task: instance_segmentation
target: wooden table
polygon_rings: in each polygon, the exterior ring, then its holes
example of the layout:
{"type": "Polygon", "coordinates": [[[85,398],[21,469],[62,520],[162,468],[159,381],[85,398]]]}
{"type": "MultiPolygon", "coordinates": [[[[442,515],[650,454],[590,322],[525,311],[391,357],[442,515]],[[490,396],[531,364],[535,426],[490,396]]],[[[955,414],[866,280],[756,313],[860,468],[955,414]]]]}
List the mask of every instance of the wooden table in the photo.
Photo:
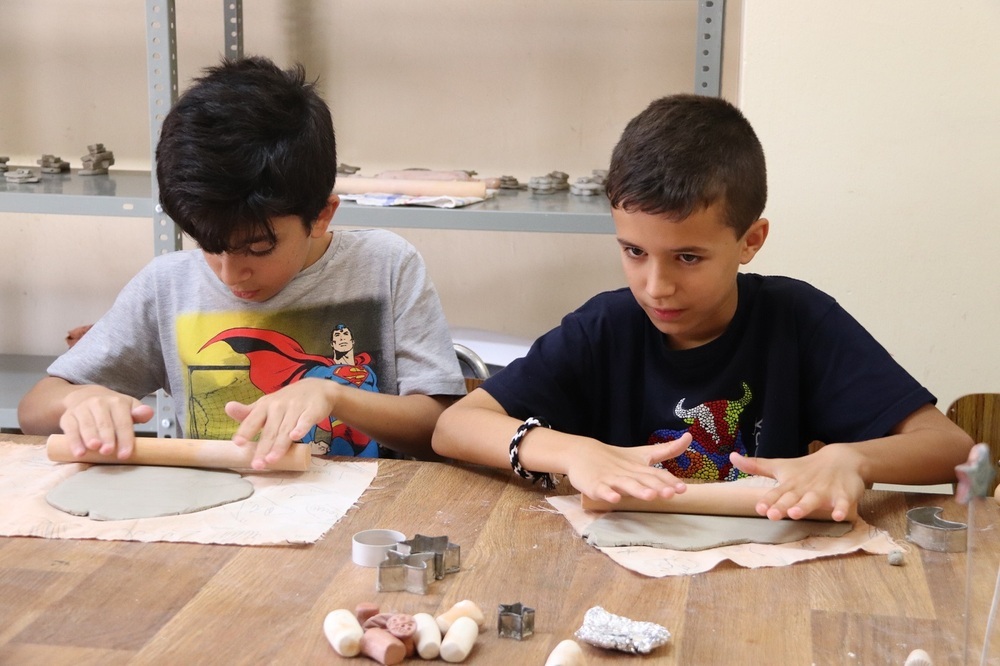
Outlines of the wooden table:
{"type": "MultiPolygon", "coordinates": [[[[588,664],[902,664],[912,648],[927,649],[938,665],[962,663],[965,555],[911,549],[903,566],[890,566],[885,555],[854,554],[778,568],[747,570],[727,562],[704,574],[655,580],[628,571],[582,541],[562,516],[551,511],[542,490],[525,485],[506,471],[432,463],[380,461],[378,475],[358,503],[319,543],[304,547],[260,547],[0,537],[0,664],[116,664],[123,663],[306,664],[371,663],[338,658],[322,635],[322,619],[332,610],[374,600],[384,609],[439,614],[461,599],[473,599],[487,614],[487,626],[466,664],[542,665],[554,646],[577,630],[587,609],[597,605],[620,615],[661,624],[672,632],[672,642],[647,659],[584,646],[588,664]],[[461,547],[462,570],[432,584],[427,595],[375,592],[376,571],[351,562],[351,535],[373,527],[392,528],[409,535],[447,536],[461,547]],[[519,601],[536,609],[535,635],[523,642],[496,637],[496,605],[519,601]]],[[[964,509],[947,496],[872,492],[862,502],[861,516],[903,542],[906,509],[922,505],[945,506],[944,518],[965,521],[964,509]]],[[[996,574],[1000,537],[995,530],[983,535],[990,560],[976,563],[996,574]]],[[[977,515],[996,522],[999,513],[993,501],[977,515]]],[[[994,580],[983,577],[978,584],[988,604],[994,580]]],[[[40,444],[44,439],[4,435],[3,439],[40,444]]]]}

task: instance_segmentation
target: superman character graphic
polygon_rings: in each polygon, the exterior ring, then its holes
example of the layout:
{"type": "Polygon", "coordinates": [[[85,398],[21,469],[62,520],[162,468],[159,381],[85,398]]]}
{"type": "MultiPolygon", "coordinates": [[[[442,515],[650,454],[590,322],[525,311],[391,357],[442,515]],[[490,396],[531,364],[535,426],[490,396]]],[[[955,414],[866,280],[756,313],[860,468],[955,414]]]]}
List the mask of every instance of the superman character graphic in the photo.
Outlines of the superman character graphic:
{"type": "MultiPolygon", "coordinates": [[[[748,384],[743,383],[743,396],[735,400],[715,400],[691,407],[685,407],[683,398],[678,402],[674,410],[675,414],[690,426],[686,430],[692,434],[692,444],[684,453],[673,459],[664,462],[661,466],[679,478],[690,478],[711,481],[731,481],[747,475],[733,466],[729,458],[731,452],[735,451],[743,455],[748,455],[739,427],[741,414],[753,398],[748,384]]],[[[646,443],[653,444],[671,441],[683,435],[684,431],[661,429],[653,432],[646,443]]]]}
{"type": "MultiPolygon", "coordinates": [[[[201,349],[220,342],[226,343],[234,352],[245,355],[248,360],[251,384],[267,395],[291,383],[307,377],[321,378],[373,392],[379,392],[376,374],[373,369],[371,356],[363,352],[355,352],[355,343],[350,329],[345,324],[339,324],[330,332],[331,357],[307,353],[295,339],[273,330],[254,328],[234,328],[226,330],[207,341],[201,349]]],[[[362,457],[378,457],[378,444],[368,436],[331,416],[316,424],[302,440],[307,443],[318,442],[328,444],[327,454],[362,457]]]]}

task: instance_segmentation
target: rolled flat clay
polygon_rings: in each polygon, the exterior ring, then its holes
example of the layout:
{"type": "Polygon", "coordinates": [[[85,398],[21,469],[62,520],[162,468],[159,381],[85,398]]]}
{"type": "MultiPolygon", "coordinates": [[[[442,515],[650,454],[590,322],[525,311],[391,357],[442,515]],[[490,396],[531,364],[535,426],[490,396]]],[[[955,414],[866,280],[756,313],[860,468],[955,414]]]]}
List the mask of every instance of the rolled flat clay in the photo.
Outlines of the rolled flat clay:
{"type": "Polygon", "coordinates": [[[760,517],[745,517],[634,512],[614,512],[602,516],[589,525],[583,535],[589,544],[597,547],[646,546],[685,551],[696,551],[723,546],[747,543],[768,544],[790,543],[814,536],[837,537],[853,530],[853,523],[804,520],[789,520],[773,521],[760,517]]]}
{"type": "Polygon", "coordinates": [[[196,512],[247,498],[253,494],[254,487],[237,473],[228,471],[173,467],[121,465],[95,465],[64,480],[46,495],[46,501],[54,507],[70,514],[89,517],[93,520],[120,520],[157,517],[196,512]]]}

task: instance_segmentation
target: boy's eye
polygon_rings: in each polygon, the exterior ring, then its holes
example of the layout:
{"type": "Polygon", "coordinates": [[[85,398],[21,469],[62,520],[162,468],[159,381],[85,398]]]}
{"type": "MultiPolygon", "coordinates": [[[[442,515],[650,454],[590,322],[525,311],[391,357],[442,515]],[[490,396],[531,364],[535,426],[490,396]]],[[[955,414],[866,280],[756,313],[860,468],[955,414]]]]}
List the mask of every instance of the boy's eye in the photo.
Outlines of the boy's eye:
{"type": "Polygon", "coordinates": [[[623,250],[627,256],[634,258],[638,258],[643,256],[645,254],[644,251],[639,248],[631,246],[624,246],[623,250]]]}
{"type": "Polygon", "coordinates": [[[245,251],[249,256],[258,257],[266,256],[272,253],[275,249],[275,245],[268,245],[266,246],[249,246],[245,251]]]}
{"type": "Polygon", "coordinates": [[[679,254],[678,257],[679,261],[684,264],[694,264],[698,262],[701,258],[697,255],[684,253],[685,254],[679,254]]]}

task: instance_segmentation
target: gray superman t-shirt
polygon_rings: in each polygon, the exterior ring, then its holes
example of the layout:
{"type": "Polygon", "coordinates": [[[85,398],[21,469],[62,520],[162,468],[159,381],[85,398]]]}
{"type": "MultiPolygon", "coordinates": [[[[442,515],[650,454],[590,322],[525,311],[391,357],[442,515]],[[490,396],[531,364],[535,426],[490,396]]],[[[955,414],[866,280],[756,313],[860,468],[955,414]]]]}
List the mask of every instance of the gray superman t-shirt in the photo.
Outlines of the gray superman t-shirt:
{"type": "MultiPolygon", "coordinates": [[[[406,240],[385,230],[335,231],[331,245],[319,260],[300,273],[279,293],[262,304],[238,300],[215,276],[199,250],[174,252],[157,257],[124,287],[112,307],[80,341],[49,366],[48,373],[76,384],[93,383],[139,398],[163,388],[174,400],[182,430],[177,434],[192,438],[229,439],[238,425],[222,411],[229,400],[247,403],[303,377],[323,377],[362,389],[391,394],[462,395],[466,390],[440,303],[420,256],[406,240]]],[[[340,455],[377,455],[377,445],[333,418],[319,425],[307,438],[340,455]]]]}

